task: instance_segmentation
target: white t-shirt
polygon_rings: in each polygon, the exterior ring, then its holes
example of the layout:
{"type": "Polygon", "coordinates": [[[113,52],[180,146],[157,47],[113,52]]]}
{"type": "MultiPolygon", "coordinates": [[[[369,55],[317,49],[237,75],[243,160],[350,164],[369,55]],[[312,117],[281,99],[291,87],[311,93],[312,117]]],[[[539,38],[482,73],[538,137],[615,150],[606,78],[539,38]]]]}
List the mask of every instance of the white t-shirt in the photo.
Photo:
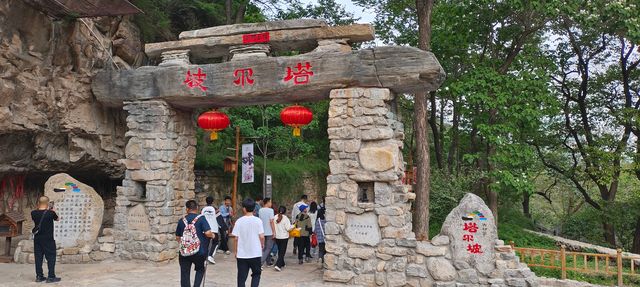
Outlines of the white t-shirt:
{"type": "Polygon", "coordinates": [[[252,216],[244,216],[237,220],[231,234],[236,237],[238,249],[237,252],[237,258],[248,259],[262,256],[262,247],[260,239],[260,235],[264,235],[264,231],[262,222],[258,217],[252,216]]]}
{"type": "Polygon", "coordinates": [[[268,208],[264,207],[259,210],[259,217],[263,224],[264,235],[267,236],[273,236],[273,232],[271,226],[271,222],[274,218],[274,212],[272,208],[268,208]]]}
{"type": "Polygon", "coordinates": [[[215,212],[215,208],[211,206],[207,206],[202,209],[202,210],[201,214],[205,217],[213,233],[219,233],[219,227],[216,219],[217,215],[215,212]]]}
{"type": "Polygon", "coordinates": [[[317,217],[317,211],[313,213],[309,212],[308,214],[310,218],[311,222],[312,230],[312,232],[315,232],[315,224],[317,217]]]}

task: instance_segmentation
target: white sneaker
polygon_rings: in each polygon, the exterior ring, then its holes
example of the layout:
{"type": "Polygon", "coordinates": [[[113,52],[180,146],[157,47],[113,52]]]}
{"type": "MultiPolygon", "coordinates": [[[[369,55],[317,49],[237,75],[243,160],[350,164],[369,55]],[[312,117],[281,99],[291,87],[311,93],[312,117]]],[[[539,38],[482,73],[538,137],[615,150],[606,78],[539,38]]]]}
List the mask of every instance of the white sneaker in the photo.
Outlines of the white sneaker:
{"type": "Polygon", "coordinates": [[[213,257],[212,256],[208,256],[208,261],[212,264],[216,264],[216,263],[213,257]]]}
{"type": "Polygon", "coordinates": [[[226,255],[230,255],[232,253],[230,251],[226,251],[225,253],[226,255]]]}
{"type": "Polygon", "coordinates": [[[222,250],[218,250],[217,253],[222,254],[225,252],[222,250]]]}
{"type": "Polygon", "coordinates": [[[277,266],[274,268],[275,270],[280,272],[281,270],[281,268],[277,266]]]}

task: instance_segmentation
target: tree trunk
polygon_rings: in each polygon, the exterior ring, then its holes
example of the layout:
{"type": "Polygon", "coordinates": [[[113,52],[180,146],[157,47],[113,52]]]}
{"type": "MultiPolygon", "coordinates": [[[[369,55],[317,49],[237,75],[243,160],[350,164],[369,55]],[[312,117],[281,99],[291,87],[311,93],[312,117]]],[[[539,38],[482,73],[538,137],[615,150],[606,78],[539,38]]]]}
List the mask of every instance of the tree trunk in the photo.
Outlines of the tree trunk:
{"type": "Polygon", "coordinates": [[[437,121],[438,120],[437,113],[437,108],[436,93],[432,91],[429,95],[430,107],[429,114],[430,112],[429,122],[433,136],[433,140],[436,158],[437,165],[438,169],[442,169],[443,167],[442,149],[440,139],[439,131],[437,121]]]}
{"type": "Polygon", "coordinates": [[[528,218],[531,219],[532,217],[530,210],[530,194],[526,192],[524,192],[523,195],[523,199],[522,203],[523,211],[524,215],[528,218]]]}
{"type": "Polygon", "coordinates": [[[226,0],[225,3],[225,8],[226,24],[233,24],[233,15],[232,10],[233,12],[233,7],[232,0],[226,0]]]}
{"type": "MultiPolygon", "coordinates": [[[[416,198],[414,205],[413,230],[415,232],[417,240],[429,240],[429,205],[430,181],[429,174],[430,170],[429,151],[429,133],[427,129],[427,121],[429,114],[427,110],[427,92],[423,92],[415,94],[414,121],[414,132],[416,136],[416,163],[417,169],[415,190],[416,198]]],[[[431,11],[433,7],[433,0],[416,0],[416,6],[418,14],[418,48],[428,51],[431,50],[431,11]]]]}
{"type": "Polygon", "coordinates": [[[457,161],[458,156],[459,134],[459,110],[458,105],[456,99],[453,102],[453,118],[451,130],[451,144],[449,148],[448,159],[448,163],[449,173],[452,174],[454,169],[458,172],[458,159],[457,161]]]}
{"type": "Polygon", "coordinates": [[[640,216],[638,216],[636,223],[634,235],[633,243],[631,252],[636,254],[640,254],[640,216]]]}
{"type": "MultiPolygon", "coordinates": [[[[494,169],[494,166],[491,159],[496,153],[496,147],[492,142],[488,141],[487,143],[486,158],[486,170],[488,174],[487,179],[484,184],[485,184],[487,200],[488,205],[494,215],[496,226],[498,225],[498,195],[496,191],[492,189],[491,185],[493,182],[493,178],[490,176],[494,169]]],[[[490,126],[496,124],[497,110],[495,109],[490,109],[489,114],[489,121],[488,123],[490,126]]]]}
{"type": "Polygon", "coordinates": [[[605,240],[613,249],[617,246],[615,234],[615,230],[614,225],[607,221],[606,221],[604,222],[603,223],[603,227],[605,240]]]}
{"type": "Polygon", "coordinates": [[[247,4],[248,6],[248,1],[242,1],[240,4],[236,13],[235,24],[243,23],[246,9],[247,4]]]}

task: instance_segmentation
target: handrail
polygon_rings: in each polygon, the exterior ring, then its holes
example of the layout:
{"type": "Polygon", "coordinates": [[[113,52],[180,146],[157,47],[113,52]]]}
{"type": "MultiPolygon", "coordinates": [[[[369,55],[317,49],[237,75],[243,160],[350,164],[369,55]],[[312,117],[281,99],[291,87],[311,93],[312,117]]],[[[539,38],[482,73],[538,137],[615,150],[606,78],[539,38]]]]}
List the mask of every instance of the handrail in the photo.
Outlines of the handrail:
{"type": "Polygon", "coordinates": [[[640,276],[640,272],[637,272],[636,264],[640,264],[640,256],[622,256],[622,249],[617,249],[617,254],[604,254],[581,252],[566,251],[566,247],[562,245],[560,250],[535,248],[515,247],[514,242],[509,242],[515,252],[517,252],[521,262],[525,263],[530,266],[552,269],[561,269],[561,279],[567,279],[567,271],[573,271],[590,274],[598,274],[617,275],[617,286],[623,286],[623,276],[640,276]],[[629,261],[628,267],[625,268],[625,262],[629,261]]]}

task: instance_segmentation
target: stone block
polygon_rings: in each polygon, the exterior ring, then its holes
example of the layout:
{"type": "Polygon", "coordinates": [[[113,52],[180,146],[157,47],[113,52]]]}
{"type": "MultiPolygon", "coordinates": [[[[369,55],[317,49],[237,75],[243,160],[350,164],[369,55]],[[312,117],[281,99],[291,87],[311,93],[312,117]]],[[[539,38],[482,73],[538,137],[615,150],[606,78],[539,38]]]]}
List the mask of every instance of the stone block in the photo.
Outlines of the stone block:
{"type": "Polygon", "coordinates": [[[456,281],[463,283],[479,283],[479,278],[475,270],[473,269],[464,269],[459,271],[458,272],[458,280],[456,281]]]}
{"type": "Polygon", "coordinates": [[[79,253],[80,249],[81,248],[73,247],[63,248],[62,253],[64,255],[75,255],[79,253]]]}
{"type": "MultiPolygon", "coordinates": [[[[386,147],[372,147],[362,148],[359,152],[359,157],[360,163],[364,169],[371,171],[378,172],[385,171],[393,168],[395,164],[396,160],[395,154],[399,148],[391,146],[386,147]]],[[[368,132],[373,131],[369,130],[368,132]]]]}
{"type": "Polygon", "coordinates": [[[375,275],[373,274],[360,274],[356,277],[354,278],[353,283],[354,285],[365,286],[375,286],[375,275]]]}
{"type": "Polygon", "coordinates": [[[404,210],[400,207],[396,206],[390,206],[386,207],[376,208],[375,211],[377,214],[382,215],[397,216],[402,215],[404,214],[404,210]]]}
{"type": "Polygon", "coordinates": [[[418,253],[428,257],[439,256],[443,256],[446,254],[447,248],[443,246],[434,246],[432,243],[428,242],[417,242],[416,253],[418,253]]]}
{"type": "Polygon", "coordinates": [[[438,281],[453,281],[456,277],[456,271],[452,264],[447,260],[443,258],[434,257],[427,259],[427,267],[432,278],[438,281]]]}
{"type": "Polygon", "coordinates": [[[453,263],[454,266],[457,270],[468,269],[470,268],[470,266],[467,262],[460,260],[454,260],[453,263]]]}
{"type": "Polygon", "coordinates": [[[115,241],[114,242],[114,237],[112,236],[101,236],[103,237],[98,237],[98,242],[101,243],[114,243],[115,241]]]}
{"type": "Polygon", "coordinates": [[[376,255],[376,257],[381,259],[382,260],[387,261],[392,259],[393,257],[393,255],[391,255],[383,253],[377,252],[376,255]]]}
{"type": "Polygon", "coordinates": [[[425,278],[429,277],[427,269],[423,264],[409,264],[406,269],[406,274],[409,276],[424,278],[425,278]]]}
{"type": "Polygon", "coordinates": [[[396,257],[391,260],[386,262],[385,270],[388,271],[395,271],[400,272],[400,271],[404,272],[406,270],[407,262],[407,258],[405,257],[396,257]]]}
{"type": "Polygon", "coordinates": [[[109,236],[113,235],[113,228],[103,228],[102,233],[103,236],[109,236]]]}
{"type": "Polygon", "coordinates": [[[350,281],[355,275],[355,273],[350,271],[327,270],[326,270],[324,273],[323,277],[324,281],[335,282],[346,283],[350,281]]]}
{"type": "Polygon", "coordinates": [[[33,240],[24,240],[20,243],[24,242],[21,247],[21,251],[27,253],[34,253],[34,244],[33,240]]]}
{"type": "Polygon", "coordinates": [[[396,244],[399,246],[406,247],[417,247],[417,242],[415,238],[406,238],[404,239],[400,239],[396,240],[396,244]]]}
{"type": "Polygon", "coordinates": [[[439,246],[448,245],[450,241],[449,237],[444,235],[436,235],[431,241],[432,244],[436,246],[439,246]]]}
{"type": "Polygon", "coordinates": [[[436,287],[456,287],[456,283],[454,282],[435,282],[433,286],[436,287]]]}
{"type": "Polygon", "coordinates": [[[336,268],[336,256],[333,254],[327,253],[329,254],[325,254],[324,259],[324,267],[328,270],[335,270],[336,268]]]}
{"type": "Polygon", "coordinates": [[[358,248],[352,247],[347,250],[347,252],[348,256],[352,258],[369,259],[375,256],[375,252],[373,248],[358,248]]]}
{"type": "Polygon", "coordinates": [[[366,141],[381,140],[391,139],[394,137],[394,133],[392,129],[387,127],[381,127],[379,128],[374,128],[363,131],[360,133],[361,137],[361,139],[366,141]]]}
{"type": "Polygon", "coordinates": [[[109,252],[115,252],[115,244],[111,243],[102,243],[100,247],[100,251],[109,252]]]}
{"type": "Polygon", "coordinates": [[[527,283],[526,283],[525,279],[521,278],[507,278],[506,281],[507,286],[514,287],[527,287],[527,283]]]}
{"type": "Polygon", "coordinates": [[[380,246],[377,251],[382,254],[386,254],[396,256],[403,256],[407,255],[408,252],[406,248],[400,247],[388,247],[380,246]]]}
{"type": "Polygon", "coordinates": [[[397,287],[406,285],[407,281],[406,280],[406,276],[404,272],[388,272],[387,274],[387,278],[388,286],[393,287],[397,287]]]}

